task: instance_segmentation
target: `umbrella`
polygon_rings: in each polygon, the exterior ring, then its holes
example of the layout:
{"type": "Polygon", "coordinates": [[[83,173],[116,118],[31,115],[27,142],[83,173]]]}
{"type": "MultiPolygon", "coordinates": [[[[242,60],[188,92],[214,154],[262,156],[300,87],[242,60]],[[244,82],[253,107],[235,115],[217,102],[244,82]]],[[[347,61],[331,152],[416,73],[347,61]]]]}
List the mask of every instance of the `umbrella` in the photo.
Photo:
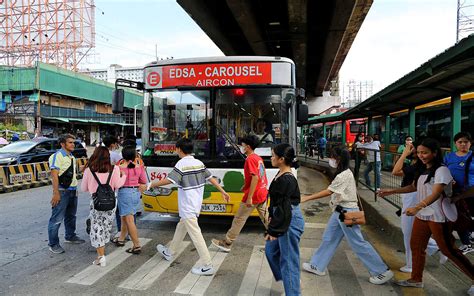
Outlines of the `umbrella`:
{"type": "Polygon", "coordinates": [[[10,143],[5,139],[6,138],[1,137],[0,138],[0,145],[6,145],[10,143]]]}

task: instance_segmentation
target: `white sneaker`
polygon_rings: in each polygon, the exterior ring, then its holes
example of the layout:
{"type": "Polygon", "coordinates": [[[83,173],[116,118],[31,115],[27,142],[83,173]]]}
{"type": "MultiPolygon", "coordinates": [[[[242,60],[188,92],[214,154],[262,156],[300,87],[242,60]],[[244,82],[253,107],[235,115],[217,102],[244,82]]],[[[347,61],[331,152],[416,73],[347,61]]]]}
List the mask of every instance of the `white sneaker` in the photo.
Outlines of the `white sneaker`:
{"type": "Polygon", "coordinates": [[[442,265],[446,263],[448,259],[449,258],[440,252],[439,263],[442,265]]]}
{"type": "Polygon", "coordinates": [[[385,271],[385,272],[378,275],[372,276],[369,278],[369,282],[373,284],[380,285],[381,285],[392,279],[394,275],[392,271],[390,270],[385,271]]]}
{"type": "Polygon", "coordinates": [[[469,253],[474,251],[474,247],[473,249],[472,245],[465,245],[465,248],[462,249],[463,255],[465,255],[469,253]]]}
{"type": "Polygon", "coordinates": [[[474,285],[471,285],[470,289],[467,291],[467,295],[472,296],[474,296],[474,285]]]}
{"type": "Polygon", "coordinates": [[[412,272],[412,268],[405,265],[406,266],[401,267],[399,270],[404,273],[410,273],[412,272]]]}
{"type": "Polygon", "coordinates": [[[205,265],[198,267],[193,267],[191,271],[193,274],[200,275],[212,275],[216,272],[215,271],[212,265],[212,264],[207,264],[209,265],[205,265]]]}
{"type": "Polygon", "coordinates": [[[313,273],[320,276],[324,276],[327,274],[325,273],[327,272],[318,270],[316,266],[314,266],[309,263],[303,263],[303,269],[308,272],[313,273]]]}
{"type": "Polygon", "coordinates": [[[158,244],[156,248],[157,250],[164,259],[168,261],[172,261],[173,260],[173,256],[167,247],[164,246],[160,244],[158,244]]]}

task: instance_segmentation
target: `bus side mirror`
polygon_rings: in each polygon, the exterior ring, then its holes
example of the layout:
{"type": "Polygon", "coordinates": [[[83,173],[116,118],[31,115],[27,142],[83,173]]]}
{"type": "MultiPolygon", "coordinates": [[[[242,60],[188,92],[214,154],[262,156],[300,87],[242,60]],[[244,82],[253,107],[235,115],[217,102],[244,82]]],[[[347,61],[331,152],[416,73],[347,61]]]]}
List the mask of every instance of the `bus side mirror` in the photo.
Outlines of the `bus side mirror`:
{"type": "Polygon", "coordinates": [[[297,121],[300,122],[306,122],[308,119],[308,113],[309,113],[308,109],[308,105],[304,104],[302,102],[297,105],[297,121]]]}
{"type": "Polygon", "coordinates": [[[119,113],[123,113],[124,101],[124,90],[122,89],[116,89],[113,91],[112,106],[112,111],[114,114],[119,113]]]}

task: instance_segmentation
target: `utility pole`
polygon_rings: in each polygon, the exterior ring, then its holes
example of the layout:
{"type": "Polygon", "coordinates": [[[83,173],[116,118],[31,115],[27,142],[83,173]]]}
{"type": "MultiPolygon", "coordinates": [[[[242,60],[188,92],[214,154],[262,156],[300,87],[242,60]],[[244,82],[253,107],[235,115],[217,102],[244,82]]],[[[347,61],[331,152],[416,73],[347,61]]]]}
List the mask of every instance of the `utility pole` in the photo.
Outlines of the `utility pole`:
{"type": "Polygon", "coordinates": [[[457,0],[457,11],[456,42],[463,38],[468,36],[474,32],[474,0],[457,0]]]}
{"type": "Polygon", "coordinates": [[[155,44],[155,53],[156,61],[158,61],[157,47],[157,44],[155,44]]]}

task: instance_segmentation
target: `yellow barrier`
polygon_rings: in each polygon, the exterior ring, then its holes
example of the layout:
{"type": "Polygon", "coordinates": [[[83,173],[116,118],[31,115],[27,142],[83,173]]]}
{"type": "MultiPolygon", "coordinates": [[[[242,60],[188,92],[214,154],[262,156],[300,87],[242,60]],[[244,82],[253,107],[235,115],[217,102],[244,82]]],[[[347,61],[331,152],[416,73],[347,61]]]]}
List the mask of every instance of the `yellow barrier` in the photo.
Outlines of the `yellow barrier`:
{"type": "Polygon", "coordinates": [[[9,185],[20,186],[28,188],[32,185],[37,185],[34,169],[32,164],[22,164],[18,165],[12,165],[8,167],[9,171],[8,177],[9,185]]]}
{"type": "Polygon", "coordinates": [[[0,169],[0,190],[4,191],[8,189],[9,189],[8,170],[8,166],[1,166],[0,169]]]}
{"type": "Polygon", "coordinates": [[[76,166],[76,175],[78,179],[82,177],[85,166],[87,164],[88,160],[87,158],[80,158],[76,159],[76,161],[77,165],[76,166]]]}
{"type": "Polygon", "coordinates": [[[37,163],[35,164],[36,172],[36,180],[44,185],[50,184],[51,182],[51,173],[49,165],[49,162],[40,162],[42,163],[37,163]]]}

